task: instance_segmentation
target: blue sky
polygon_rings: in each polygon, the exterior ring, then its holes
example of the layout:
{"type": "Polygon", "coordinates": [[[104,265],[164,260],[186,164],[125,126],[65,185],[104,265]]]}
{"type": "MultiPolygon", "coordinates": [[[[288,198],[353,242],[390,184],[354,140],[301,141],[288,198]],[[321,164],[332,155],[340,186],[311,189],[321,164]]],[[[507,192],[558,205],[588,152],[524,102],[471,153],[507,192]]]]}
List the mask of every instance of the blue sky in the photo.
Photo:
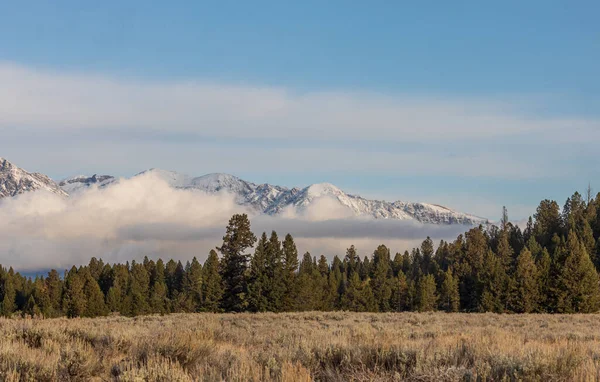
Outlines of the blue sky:
{"type": "Polygon", "coordinates": [[[504,203],[516,220],[530,215],[541,198],[556,198],[560,204],[575,190],[583,190],[589,181],[600,191],[597,149],[600,131],[600,30],[598,1],[456,2],[356,2],[344,1],[260,2],[218,2],[182,1],[158,5],[140,1],[87,3],[73,1],[6,2],[0,6],[0,79],[11,84],[0,91],[1,155],[26,168],[59,178],[79,173],[108,173],[127,176],[150,167],[162,167],[199,175],[209,172],[229,172],[256,182],[270,182],[292,186],[329,181],[349,191],[371,197],[435,202],[495,219],[504,203]]]}

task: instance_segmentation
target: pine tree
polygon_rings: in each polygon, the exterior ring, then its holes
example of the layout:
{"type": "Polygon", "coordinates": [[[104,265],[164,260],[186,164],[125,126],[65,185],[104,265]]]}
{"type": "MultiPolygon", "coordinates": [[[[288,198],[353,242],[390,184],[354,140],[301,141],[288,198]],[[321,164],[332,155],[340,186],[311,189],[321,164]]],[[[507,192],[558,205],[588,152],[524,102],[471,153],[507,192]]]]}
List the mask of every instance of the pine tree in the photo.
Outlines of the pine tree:
{"type": "Polygon", "coordinates": [[[500,258],[489,249],[486,253],[484,260],[485,267],[483,268],[479,277],[481,285],[483,286],[482,290],[481,299],[479,305],[479,310],[485,312],[490,312],[501,313],[505,311],[506,287],[506,283],[507,275],[501,258],[500,258]]]}
{"type": "Polygon", "coordinates": [[[324,292],[325,297],[325,301],[323,303],[322,310],[329,311],[333,311],[338,309],[340,305],[340,293],[345,287],[343,280],[342,274],[339,266],[334,266],[332,271],[329,272],[327,276],[323,276],[324,278],[324,284],[326,288],[324,292]]]}
{"type": "Polygon", "coordinates": [[[361,312],[374,311],[376,308],[376,304],[370,287],[368,282],[364,282],[359,279],[359,276],[356,272],[351,275],[346,291],[341,300],[341,308],[347,310],[357,312],[361,312]]]}
{"type": "Polygon", "coordinates": [[[329,273],[329,266],[326,257],[323,255],[321,255],[317,264],[317,268],[322,277],[326,277],[329,273]]]}
{"type": "Polygon", "coordinates": [[[403,273],[407,276],[408,276],[412,268],[412,259],[410,254],[408,250],[404,250],[406,251],[402,254],[402,265],[401,269],[403,273]]]}
{"type": "Polygon", "coordinates": [[[150,280],[150,297],[149,301],[150,309],[153,313],[158,313],[163,314],[167,312],[167,288],[165,278],[165,270],[163,261],[160,258],[154,265],[150,280]]]}
{"type": "Polygon", "coordinates": [[[282,248],[283,256],[283,271],[284,293],[281,306],[281,311],[294,311],[296,308],[296,300],[298,293],[297,272],[299,263],[298,262],[298,252],[293,237],[289,234],[287,234],[284,240],[282,248]]]}
{"type": "Polygon", "coordinates": [[[39,316],[41,311],[36,303],[35,299],[33,295],[30,295],[27,301],[24,311],[25,314],[30,316],[33,317],[39,316]]]}
{"type": "Polygon", "coordinates": [[[268,239],[265,231],[262,235],[258,242],[257,242],[254,254],[250,261],[248,280],[248,287],[247,304],[249,310],[255,312],[263,312],[268,310],[268,285],[269,283],[267,271],[267,265],[268,239]]]}
{"type": "Polygon", "coordinates": [[[63,290],[63,284],[57,271],[53,269],[49,272],[45,282],[45,284],[49,300],[48,317],[58,317],[61,313],[61,302],[63,290]]]}
{"type": "Polygon", "coordinates": [[[165,264],[165,280],[167,287],[168,292],[167,295],[170,300],[176,299],[179,292],[178,288],[179,280],[177,280],[176,274],[178,265],[172,258],[165,264]]]}
{"type": "Polygon", "coordinates": [[[544,248],[541,253],[536,262],[536,267],[538,275],[539,290],[538,303],[538,312],[548,312],[552,310],[551,303],[551,272],[551,259],[548,251],[544,248]]]}
{"type": "Polygon", "coordinates": [[[453,265],[452,261],[450,254],[450,249],[448,243],[443,240],[441,240],[436,251],[435,256],[435,260],[439,267],[442,272],[445,272],[449,267],[453,265]]]}
{"type": "Polygon", "coordinates": [[[561,292],[558,294],[557,305],[558,312],[565,313],[590,313],[598,311],[600,307],[600,292],[598,275],[586,251],[585,247],[579,240],[574,231],[570,231],[566,245],[567,255],[558,280],[558,290],[561,292]]]}
{"type": "Polygon", "coordinates": [[[106,295],[106,303],[107,307],[110,312],[118,312],[123,315],[129,314],[130,308],[126,299],[126,295],[129,282],[129,270],[128,266],[121,264],[115,264],[105,282],[102,283],[106,286],[110,285],[110,286],[106,295]]]}
{"type": "Polygon", "coordinates": [[[360,279],[362,280],[366,280],[369,276],[371,272],[371,263],[368,257],[366,256],[365,256],[361,264],[360,271],[360,279]]]}
{"type": "Polygon", "coordinates": [[[84,280],[78,272],[75,266],[73,266],[66,276],[65,285],[65,293],[63,301],[63,309],[68,317],[76,317],[83,316],[85,313],[87,305],[86,297],[84,291],[84,280]]]}
{"type": "Polygon", "coordinates": [[[90,274],[96,281],[99,281],[104,265],[103,261],[101,259],[99,260],[94,257],[92,257],[87,267],[90,274]]]}
{"type": "Polygon", "coordinates": [[[34,316],[52,317],[52,309],[50,297],[47,286],[43,278],[36,278],[34,282],[33,289],[31,296],[34,300],[35,304],[35,311],[31,311],[28,313],[34,316]]]}
{"type": "Polygon", "coordinates": [[[435,279],[433,275],[425,275],[419,280],[417,290],[417,307],[420,312],[429,311],[435,310],[437,303],[437,299],[436,286],[435,279]]]}
{"type": "Polygon", "coordinates": [[[434,247],[433,242],[429,236],[422,243],[420,253],[422,257],[421,270],[422,274],[436,274],[436,265],[433,260],[434,251],[434,247]]]}
{"type": "Polygon", "coordinates": [[[121,294],[119,289],[115,287],[110,287],[105,299],[107,308],[108,308],[109,312],[121,312],[122,306],[122,304],[120,294],[121,294]]]}
{"type": "Polygon", "coordinates": [[[539,290],[540,292],[539,282],[540,282],[537,269],[531,253],[526,247],[521,252],[517,260],[516,277],[515,277],[517,286],[516,288],[515,311],[521,313],[528,313],[536,311],[539,298],[539,290]]]}
{"type": "Polygon", "coordinates": [[[306,252],[304,255],[299,267],[298,279],[298,285],[297,310],[302,311],[316,310],[322,307],[321,301],[323,297],[322,281],[322,277],[316,266],[315,262],[310,253],[306,252]]]}
{"type": "Polygon", "coordinates": [[[414,248],[411,253],[411,268],[409,276],[412,280],[418,280],[422,277],[423,273],[423,258],[421,253],[420,248],[414,248]]]}
{"type": "Polygon", "coordinates": [[[186,298],[186,310],[190,312],[199,312],[202,304],[202,267],[195,256],[185,273],[183,287],[186,298]]]}
{"type": "Polygon", "coordinates": [[[282,302],[286,289],[286,284],[284,278],[284,262],[282,248],[277,233],[272,231],[270,238],[266,247],[266,258],[265,269],[267,277],[267,286],[266,290],[267,304],[267,310],[273,312],[277,312],[281,311],[282,302]]]}
{"type": "Polygon", "coordinates": [[[483,278],[484,268],[490,267],[484,260],[490,249],[485,235],[480,227],[471,229],[466,233],[464,242],[461,234],[457,239],[452,246],[453,255],[458,259],[457,266],[455,269],[460,281],[459,285],[461,300],[460,306],[467,311],[471,312],[479,310],[481,306],[480,302],[482,298],[484,282],[483,278]]]}
{"type": "Polygon", "coordinates": [[[397,252],[395,255],[391,265],[394,277],[397,277],[400,271],[401,272],[402,270],[403,258],[401,253],[397,252]]]}
{"type": "Polygon", "coordinates": [[[83,285],[83,289],[86,301],[85,309],[82,315],[86,317],[94,317],[107,315],[108,311],[105,304],[104,296],[96,280],[89,271],[89,268],[84,270],[82,276],[84,284],[83,285]]]}
{"type": "Polygon", "coordinates": [[[561,221],[559,205],[555,201],[543,200],[537,208],[536,212],[534,215],[535,222],[533,228],[533,234],[536,240],[542,247],[547,247],[551,253],[555,249],[551,246],[553,235],[561,233],[561,221]]]}
{"type": "Polygon", "coordinates": [[[211,250],[207,259],[204,265],[204,270],[203,274],[204,278],[202,286],[203,308],[204,311],[213,312],[218,312],[222,294],[222,281],[219,272],[219,260],[216,251],[211,250]]]}
{"type": "Polygon", "coordinates": [[[516,261],[513,248],[510,244],[509,237],[510,234],[509,229],[513,226],[507,221],[506,228],[500,232],[496,255],[497,255],[499,262],[498,268],[494,269],[495,275],[492,277],[499,277],[494,281],[494,287],[499,289],[493,292],[501,301],[498,303],[502,304],[502,308],[490,307],[490,310],[497,312],[514,310],[518,302],[517,283],[514,277],[515,273],[516,261]]]}
{"type": "Polygon", "coordinates": [[[452,269],[448,268],[443,274],[443,279],[440,292],[440,297],[439,301],[440,305],[440,309],[449,312],[457,312],[459,309],[460,300],[458,279],[453,275],[452,269]]]}
{"type": "Polygon", "coordinates": [[[149,286],[150,280],[146,269],[143,264],[132,262],[129,283],[126,297],[129,307],[129,314],[133,316],[147,314],[150,310],[149,301],[149,286]]]}
{"type": "Polygon", "coordinates": [[[11,316],[16,309],[16,291],[14,283],[13,276],[11,273],[5,273],[3,282],[2,291],[3,298],[2,301],[2,315],[7,317],[11,316]]]}
{"type": "Polygon", "coordinates": [[[405,274],[399,269],[398,275],[393,279],[392,288],[392,296],[390,305],[392,310],[398,312],[409,310],[411,305],[409,301],[408,284],[405,274]]]}
{"type": "Polygon", "coordinates": [[[346,268],[346,274],[348,278],[349,279],[352,274],[352,273],[360,271],[358,269],[358,265],[360,261],[360,259],[358,255],[357,254],[356,249],[354,245],[351,245],[346,251],[345,261],[347,265],[346,268]]]}
{"type": "Polygon", "coordinates": [[[246,214],[241,215],[235,215],[231,218],[227,227],[222,246],[217,249],[221,252],[223,256],[220,269],[220,273],[224,286],[224,292],[222,300],[222,308],[228,311],[244,311],[247,307],[247,286],[245,274],[247,269],[248,255],[244,254],[247,249],[252,247],[256,241],[255,235],[251,232],[250,223],[246,214]]]}
{"type": "Polygon", "coordinates": [[[390,304],[392,293],[392,287],[391,283],[392,271],[390,263],[390,251],[386,246],[380,245],[374,253],[373,257],[372,276],[370,284],[375,301],[377,311],[387,312],[391,310],[390,304]]]}

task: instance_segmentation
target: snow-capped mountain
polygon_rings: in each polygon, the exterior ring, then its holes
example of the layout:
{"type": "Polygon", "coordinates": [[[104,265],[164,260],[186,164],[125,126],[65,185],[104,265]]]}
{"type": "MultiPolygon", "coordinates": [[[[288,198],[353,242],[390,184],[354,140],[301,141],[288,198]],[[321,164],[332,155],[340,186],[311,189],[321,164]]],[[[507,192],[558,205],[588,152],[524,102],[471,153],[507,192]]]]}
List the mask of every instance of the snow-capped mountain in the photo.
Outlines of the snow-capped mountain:
{"type": "Polygon", "coordinates": [[[63,190],[69,194],[72,194],[88,188],[93,185],[97,186],[101,188],[106,186],[117,181],[115,177],[107,175],[97,175],[95,174],[91,176],[84,176],[82,175],[68,178],[60,181],[59,185],[63,190]]]}
{"type": "MultiPolygon", "coordinates": [[[[290,188],[267,184],[257,184],[243,180],[232,175],[217,173],[194,177],[171,171],[151,169],[135,176],[151,175],[162,179],[174,188],[195,190],[211,194],[223,192],[233,194],[238,204],[247,206],[260,213],[277,216],[290,208],[300,213],[317,201],[326,198],[336,201],[356,216],[365,216],[382,219],[414,220],[422,223],[476,225],[489,223],[487,219],[463,213],[435,204],[407,202],[401,201],[391,202],[366,199],[360,196],[348,194],[332,184],[326,183],[314,184],[304,188],[290,188]]],[[[63,180],[58,184],[44,174],[30,173],[17,167],[5,159],[0,158],[0,198],[14,196],[28,191],[45,190],[65,197],[83,191],[92,186],[100,188],[108,187],[118,182],[118,178],[108,175],[76,176],[63,180]]]]}
{"type": "Polygon", "coordinates": [[[67,193],[62,189],[51,179],[45,175],[38,173],[30,173],[16,166],[4,158],[0,158],[0,198],[16,196],[16,195],[31,191],[42,190],[63,196],[67,196],[67,193]]]}
{"type": "Polygon", "coordinates": [[[192,177],[175,172],[156,169],[152,169],[137,175],[150,173],[169,183],[172,187],[184,189],[192,189],[210,193],[227,192],[235,195],[238,204],[249,206],[259,212],[275,216],[291,206],[300,212],[308,207],[319,198],[328,197],[338,201],[341,205],[349,209],[355,216],[368,216],[383,219],[415,220],[422,223],[476,225],[489,223],[487,219],[456,211],[449,208],[434,204],[397,201],[393,202],[366,199],[359,196],[348,194],[337,187],[328,183],[314,184],[304,188],[289,188],[267,184],[255,184],[227,174],[217,173],[196,177],[192,177]]]}

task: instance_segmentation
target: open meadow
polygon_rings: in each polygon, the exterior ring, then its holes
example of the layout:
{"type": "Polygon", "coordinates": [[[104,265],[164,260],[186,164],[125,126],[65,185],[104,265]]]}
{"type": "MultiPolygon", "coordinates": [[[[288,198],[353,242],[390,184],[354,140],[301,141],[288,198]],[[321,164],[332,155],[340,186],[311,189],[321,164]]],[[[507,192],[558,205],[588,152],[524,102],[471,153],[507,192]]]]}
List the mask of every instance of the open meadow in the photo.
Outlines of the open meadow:
{"type": "Polygon", "coordinates": [[[422,313],[385,313],[310,312],[277,314],[177,314],[158,316],[57,319],[0,319],[0,378],[5,381],[309,381],[437,381],[492,380],[587,381],[600,379],[600,315],[521,315],[422,313]]]}

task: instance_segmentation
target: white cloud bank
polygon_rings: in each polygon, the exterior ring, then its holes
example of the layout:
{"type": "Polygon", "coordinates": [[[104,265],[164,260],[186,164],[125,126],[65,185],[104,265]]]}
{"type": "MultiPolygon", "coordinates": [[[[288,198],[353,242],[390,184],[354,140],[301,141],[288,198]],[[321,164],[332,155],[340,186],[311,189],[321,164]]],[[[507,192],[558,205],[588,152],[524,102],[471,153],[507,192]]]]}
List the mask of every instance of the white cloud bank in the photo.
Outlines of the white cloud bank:
{"type": "MultiPolygon", "coordinates": [[[[111,262],[140,259],[144,256],[188,260],[195,256],[204,261],[209,250],[220,244],[229,217],[234,213],[249,212],[235,204],[231,195],[209,195],[195,191],[174,189],[151,174],[121,181],[105,189],[93,188],[67,199],[43,192],[27,193],[15,198],[3,199],[0,203],[0,264],[22,270],[34,270],[52,268],[64,269],[74,264],[86,264],[93,255],[111,262]]],[[[371,252],[378,244],[387,243],[397,251],[419,243],[428,235],[437,238],[452,238],[465,227],[429,226],[405,222],[349,218],[347,213],[326,199],[300,215],[288,211],[286,217],[251,216],[251,223],[256,234],[274,229],[282,235],[290,231],[297,239],[300,251],[310,251],[315,255],[326,254],[329,258],[335,254],[343,256],[345,248],[356,243],[363,254],[371,252]]]]}
{"type": "Polygon", "coordinates": [[[227,138],[249,138],[264,137],[288,139],[355,140],[404,142],[425,141],[458,141],[541,133],[548,139],[558,141],[582,139],[572,132],[584,132],[598,138],[599,121],[573,118],[531,118],[520,114],[518,104],[509,102],[468,99],[452,99],[379,95],[371,93],[325,92],[296,93],[283,88],[252,86],[237,86],[191,81],[169,82],[127,80],[105,76],[82,74],[67,74],[29,68],[9,63],[0,63],[0,127],[20,127],[50,129],[123,129],[159,131],[174,133],[197,133],[203,136],[227,138]]]}

